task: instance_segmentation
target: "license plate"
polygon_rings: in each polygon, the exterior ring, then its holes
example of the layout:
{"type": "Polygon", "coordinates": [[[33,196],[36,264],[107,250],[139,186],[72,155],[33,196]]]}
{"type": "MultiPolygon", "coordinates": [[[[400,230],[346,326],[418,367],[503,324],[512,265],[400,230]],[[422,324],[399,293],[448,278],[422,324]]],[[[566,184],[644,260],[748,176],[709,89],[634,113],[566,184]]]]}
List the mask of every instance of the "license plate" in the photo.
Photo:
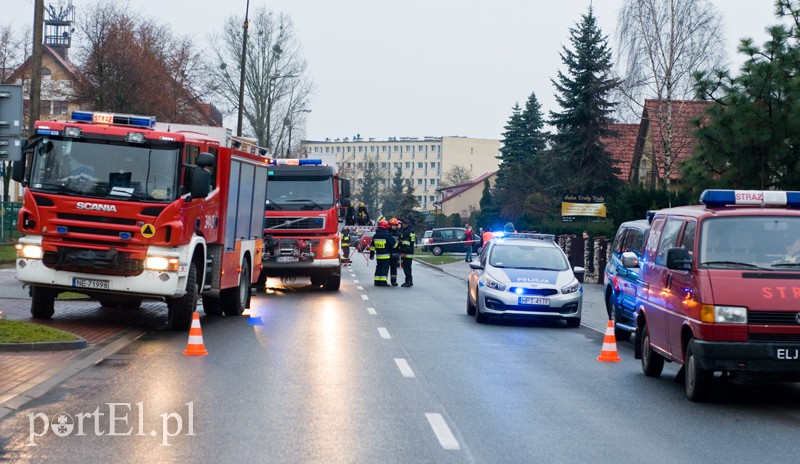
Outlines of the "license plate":
{"type": "Polygon", "coordinates": [[[86,288],[95,289],[110,289],[109,281],[105,280],[100,280],[77,278],[73,278],[72,285],[74,287],[86,288]]]}
{"type": "Polygon", "coordinates": [[[532,305],[545,306],[549,306],[550,302],[549,298],[529,297],[519,297],[518,302],[519,305],[532,305]]]}
{"type": "Polygon", "coordinates": [[[776,348],[776,358],[779,360],[790,360],[795,361],[800,360],[800,349],[796,348],[776,348]]]}
{"type": "Polygon", "coordinates": [[[276,261],[279,262],[298,262],[299,258],[291,256],[279,256],[281,257],[277,257],[276,261]]]}

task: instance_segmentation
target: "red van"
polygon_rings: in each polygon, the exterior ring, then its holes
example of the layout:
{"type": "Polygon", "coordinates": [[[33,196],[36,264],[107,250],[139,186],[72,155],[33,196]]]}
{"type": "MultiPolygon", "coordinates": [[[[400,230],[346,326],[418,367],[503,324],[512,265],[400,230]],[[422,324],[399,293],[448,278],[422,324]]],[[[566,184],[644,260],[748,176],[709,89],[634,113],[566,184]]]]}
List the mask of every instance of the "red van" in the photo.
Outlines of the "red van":
{"type": "Polygon", "coordinates": [[[660,377],[665,360],[683,365],[686,395],[692,401],[709,400],[715,372],[742,378],[790,381],[800,381],[800,192],[717,190],[705,190],[700,199],[702,205],[671,208],[657,211],[652,220],[640,269],[640,285],[636,299],[636,358],[641,360],[644,375],[660,377]]]}

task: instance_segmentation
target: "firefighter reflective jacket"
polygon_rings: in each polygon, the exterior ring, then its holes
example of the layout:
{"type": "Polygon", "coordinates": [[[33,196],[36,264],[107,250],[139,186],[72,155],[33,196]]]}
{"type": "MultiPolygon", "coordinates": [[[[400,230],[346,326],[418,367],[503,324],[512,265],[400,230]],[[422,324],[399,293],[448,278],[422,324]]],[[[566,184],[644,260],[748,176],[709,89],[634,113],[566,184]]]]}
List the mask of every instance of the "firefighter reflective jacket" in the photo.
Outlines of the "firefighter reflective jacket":
{"type": "Polygon", "coordinates": [[[415,233],[410,227],[406,227],[401,230],[399,253],[406,255],[406,258],[413,257],[415,241],[415,233]]]}
{"type": "Polygon", "coordinates": [[[374,255],[376,259],[389,259],[390,255],[396,244],[396,240],[387,229],[379,228],[374,236],[373,236],[370,248],[370,256],[374,255]]]}

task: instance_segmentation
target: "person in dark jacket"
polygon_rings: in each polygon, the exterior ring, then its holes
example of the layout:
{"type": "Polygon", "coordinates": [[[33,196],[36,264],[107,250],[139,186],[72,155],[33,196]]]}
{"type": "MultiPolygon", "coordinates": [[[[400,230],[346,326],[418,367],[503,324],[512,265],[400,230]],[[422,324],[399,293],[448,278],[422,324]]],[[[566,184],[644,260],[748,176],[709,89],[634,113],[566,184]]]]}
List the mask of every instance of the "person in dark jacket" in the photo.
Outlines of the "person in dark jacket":
{"type": "Polygon", "coordinates": [[[362,226],[370,224],[370,217],[365,204],[363,202],[358,205],[358,208],[356,214],[356,221],[357,225],[361,225],[362,226]]]}
{"type": "Polygon", "coordinates": [[[408,288],[413,286],[412,271],[412,263],[414,256],[414,249],[416,240],[415,233],[411,227],[407,224],[401,223],[402,227],[400,237],[400,242],[399,249],[403,272],[404,272],[405,282],[400,286],[408,288]]]}
{"type": "Polygon", "coordinates": [[[400,257],[399,248],[401,232],[400,227],[401,224],[399,220],[395,218],[391,218],[388,222],[390,227],[390,232],[395,239],[395,245],[391,252],[389,261],[390,279],[391,286],[397,286],[397,275],[400,262],[400,257]]]}
{"type": "Polygon", "coordinates": [[[351,265],[351,260],[349,259],[350,253],[350,229],[346,227],[342,228],[340,236],[340,247],[342,251],[343,257],[342,263],[345,265],[351,265]]]}
{"type": "Polygon", "coordinates": [[[373,237],[370,248],[370,259],[377,260],[374,278],[374,286],[389,286],[388,281],[390,255],[395,246],[395,239],[389,231],[389,223],[385,220],[379,221],[376,233],[373,237]]]}

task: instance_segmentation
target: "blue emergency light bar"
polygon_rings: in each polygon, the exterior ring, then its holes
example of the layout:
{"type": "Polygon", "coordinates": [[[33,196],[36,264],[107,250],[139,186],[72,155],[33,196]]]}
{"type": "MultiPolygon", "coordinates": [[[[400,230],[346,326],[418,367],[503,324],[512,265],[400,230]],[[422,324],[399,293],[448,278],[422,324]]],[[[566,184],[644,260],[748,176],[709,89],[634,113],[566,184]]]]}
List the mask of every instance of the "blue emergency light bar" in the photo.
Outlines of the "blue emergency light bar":
{"type": "Polygon", "coordinates": [[[72,120],[77,121],[111,125],[117,125],[153,129],[156,124],[156,116],[146,116],[123,114],[82,111],[73,111],[71,116],[72,120]]]}
{"type": "Polygon", "coordinates": [[[700,197],[700,202],[705,205],[711,207],[734,206],[744,205],[755,206],[779,206],[800,207],[800,192],[795,191],[731,190],[718,190],[710,189],[704,191],[700,197]]]}
{"type": "Polygon", "coordinates": [[[534,239],[550,241],[555,241],[556,236],[552,234],[530,233],[505,232],[493,233],[493,236],[496,238],[508,239],[509,238],[515,238],[534,239]]]}
{"type": "Polygon", "coordinates": [[[274,165],[322,165],[322,159],[272,159],[269,164],[274,165]]]}

